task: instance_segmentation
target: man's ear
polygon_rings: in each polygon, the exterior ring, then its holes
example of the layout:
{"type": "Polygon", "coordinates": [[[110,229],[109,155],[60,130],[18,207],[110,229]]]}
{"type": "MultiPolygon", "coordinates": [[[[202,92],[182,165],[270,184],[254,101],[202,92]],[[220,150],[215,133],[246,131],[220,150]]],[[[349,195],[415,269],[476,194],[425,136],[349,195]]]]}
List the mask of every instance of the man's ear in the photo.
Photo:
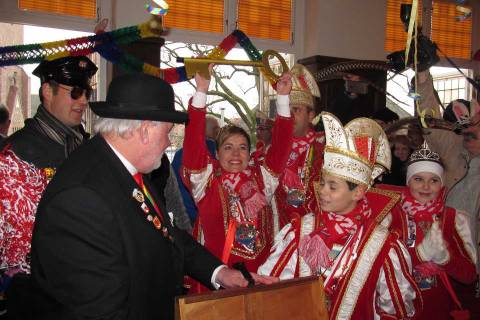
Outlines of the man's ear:
{"type": "Polygon", "coordinates": [[[45,104],[49,104],[53,97],[53,90],[50,84],[46,82],[41,85],[41,91],[43,98],[45,104]]]}
{"type": "Polygon", "coordinates": [[[151,121],[142,121],[142,122],[139,128],[137,129],[139,134],[140,140],[143,144],[147,144],[149,141],[149,130],[151,125],[151,121]]]}

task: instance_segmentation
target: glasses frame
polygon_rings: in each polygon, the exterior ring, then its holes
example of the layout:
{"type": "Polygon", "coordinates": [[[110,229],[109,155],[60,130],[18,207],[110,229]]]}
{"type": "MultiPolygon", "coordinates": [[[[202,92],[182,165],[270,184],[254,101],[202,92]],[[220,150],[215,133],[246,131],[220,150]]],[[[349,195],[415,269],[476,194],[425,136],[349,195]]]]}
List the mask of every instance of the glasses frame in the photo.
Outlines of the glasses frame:
{"type": "Polygon", "coordinates": [[[72,87],[57,83],[57,86],[60,88],[70,92],[70,97],[71,95],[72,100],[76,100],[80,99],[84,94],[86,98],[88,100],[89,100],[91,96],[93,91],[92,87],[87,88],[83,88],[79,86],[74,86],[72,87]]]}

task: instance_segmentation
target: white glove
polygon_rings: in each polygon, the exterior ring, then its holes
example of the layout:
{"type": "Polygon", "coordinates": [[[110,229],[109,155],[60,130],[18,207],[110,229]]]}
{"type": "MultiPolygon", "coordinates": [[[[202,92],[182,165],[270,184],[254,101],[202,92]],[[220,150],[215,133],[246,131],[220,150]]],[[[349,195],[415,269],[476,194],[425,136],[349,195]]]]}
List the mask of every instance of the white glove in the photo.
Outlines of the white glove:
{"type": "Polygon", "coordinates": [[[439,226],[439,221],[434,221],[430,229],[425,236],[421,244],[417,248],[417,252],[420,258],[425,262],[430,261],[441,265],[446,263],[450,259],[449,254],[445,240],[443,239],[442,232],[439,226]]]}

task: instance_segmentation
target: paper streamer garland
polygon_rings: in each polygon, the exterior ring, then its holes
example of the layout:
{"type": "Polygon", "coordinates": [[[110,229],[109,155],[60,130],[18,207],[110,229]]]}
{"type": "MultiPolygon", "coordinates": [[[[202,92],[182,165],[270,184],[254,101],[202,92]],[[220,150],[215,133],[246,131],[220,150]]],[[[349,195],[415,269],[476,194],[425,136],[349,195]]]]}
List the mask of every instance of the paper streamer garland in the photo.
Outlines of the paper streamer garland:
{"type": "MultiPolygon", "coordinates": [[[[186,74],[184,66],[173,68],[161,69],[153,65],[144,62],[121,49],[118,45],[124,45],[148,37],[160,37],[162,29],[152,29],[151,20],[142,24],[101,33],[90,36],[45,43],[0,47],[0,67],[5,66],[38,63],[43,60],[51,60],[63,57],[86,55],[97,52],[104,58],[114,64],[118,65],[128,72],[141,72],[162,78],[172,84],[188,80],[186,74]]],[[[258,61],[262,60],[262,55],[244,33],[239,30],[235,30],[207,55],[208,58],[217,59],[223,59],[228,53],[233,48],[238,44],[244,49],[251,61],[258,61]]]]}
{"type": "Polygon", "coordinates": [[[153,37],[159,37],[160,31],[151,29],[149,25],[150,21],[145,23],[135,26],[123,28],[109,32],[100,33],[90,36],[38,44],[32,44],[0,47],[0,67],[5,66],[38,63],[43,60],[51,60],[63,57],[72,56],[87,55],[97,51],[103,56],[102,52],[110,45],[115,44],[119,45],[131,43],[142,38],[153,37]]]}

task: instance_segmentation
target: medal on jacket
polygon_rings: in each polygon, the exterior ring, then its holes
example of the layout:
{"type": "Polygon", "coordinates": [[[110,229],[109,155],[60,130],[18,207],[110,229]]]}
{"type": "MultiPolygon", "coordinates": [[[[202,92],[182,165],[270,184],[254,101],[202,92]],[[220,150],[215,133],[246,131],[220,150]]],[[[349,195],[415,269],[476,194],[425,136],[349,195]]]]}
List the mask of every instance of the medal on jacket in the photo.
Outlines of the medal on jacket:
{"type": "Polygon", "coordinates": [[[142,192],[136,188],[134,188],[132,195],[134,199],[141,203],[144,203],[145,199],[145,198],[142,192]]]}
{"type": "Polygon", "coordinates": [[[54,176],[56,171],[55,168],[49,167],[45,167],[47,168],[43,168],[43,171],[48,181],[50,181],[53,177],[54,176]]]}
{"type": "Polygon", "coordinates": [[[305,201],[305,193],[298,189],[294,188],[290,189],[286,188],[287,190],[287,202],[288,204],[297,208],[301,206],[305,201]]]}
{"type": "Polygon", "coordinates": [[[255,252],[257,244],[257,231],[254,225],[250,223],[242,223],[237,225],[235,236],[235,241],[244,249],[250,252],[255,252]]]}

